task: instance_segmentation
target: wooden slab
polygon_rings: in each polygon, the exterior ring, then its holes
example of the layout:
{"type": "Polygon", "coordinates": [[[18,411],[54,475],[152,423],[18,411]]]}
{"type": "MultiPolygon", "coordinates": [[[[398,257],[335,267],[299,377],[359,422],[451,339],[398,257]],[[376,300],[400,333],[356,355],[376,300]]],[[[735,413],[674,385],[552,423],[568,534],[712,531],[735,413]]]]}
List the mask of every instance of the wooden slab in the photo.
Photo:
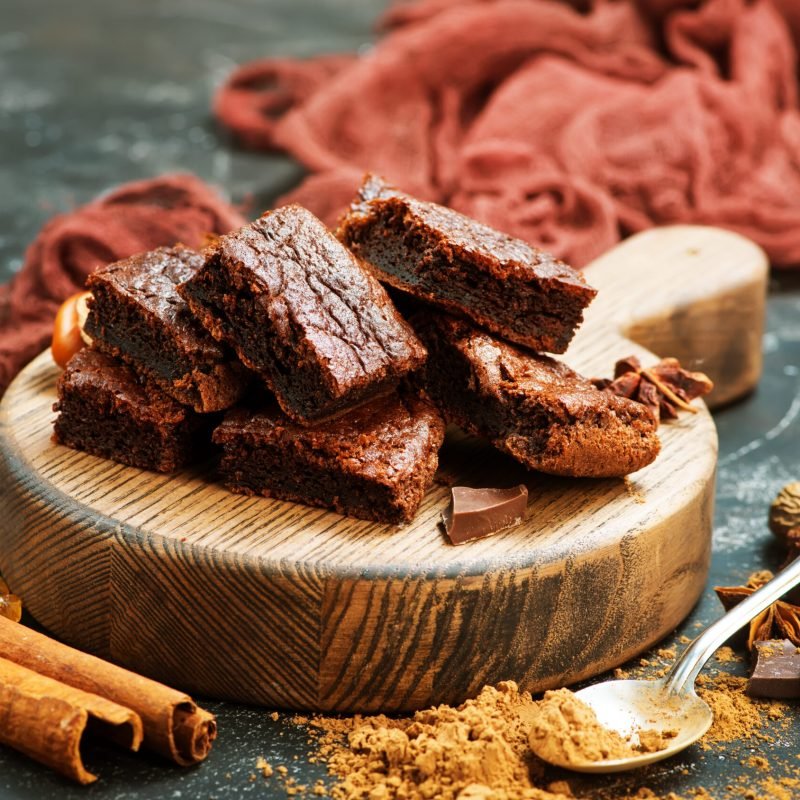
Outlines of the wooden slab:
{"type": "MultiPolygon", "coordinates": [[[[212,468],[165,477],[122,466],[50,443],[56,369],[46,352],[25,369],[5,395],[0,410],[0,571],[38,619],[62,639],[197,694],[290,708],[352,710],[399,710],[461,700],[485,684],[512,678],[531,691],[573,682],[617,665],[660,639],[686,616],[702,590],[708,569],[717,443],[713,421],[704,407],[660,428],[664,449],[656,463],[625,480],[566,480],[525,473],[515,463],[473,439],[450,435],[442,468],[470,485],[493,485],[512,478],[526,481],[531,497],[527,522],[495,537],[456,548],[448,545],[436,523],[449,498],[446,486],[434,485],[412,525],[387,527],[289,503],[231,495],[215,482],[212,468]]],[[[722,401],[751,389],[758,377],[767,262],[760,248],[736,235],[699,226],[654,230],[629,240],[588,268],[588,277],[601,290],[566,360],[588,375],[609,375],[616,358],[637,351],[645,360],[653,357],[623,337],[625,331],[714,375],[722,401]]]]}

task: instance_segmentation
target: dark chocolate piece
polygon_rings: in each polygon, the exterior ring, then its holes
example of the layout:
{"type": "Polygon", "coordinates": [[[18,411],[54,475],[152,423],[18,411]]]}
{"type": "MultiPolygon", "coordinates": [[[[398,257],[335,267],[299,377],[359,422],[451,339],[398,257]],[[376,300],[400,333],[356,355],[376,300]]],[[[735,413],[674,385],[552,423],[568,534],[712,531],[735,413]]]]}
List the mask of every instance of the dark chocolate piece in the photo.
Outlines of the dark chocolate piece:
{"type": "Polygon", "coordinates": [[[377,399],[333,420],[310,427],[294,423],[274,405],[256,412],[240,409],[231,410],[213,435],[213,441],[223,447],[220,469],[227,487],[242,494],[257,494],[334,509],[340,513],[380,522],[397,523],[411,520],[433,479],[444,434],[444,422],[432,404],[415,396],[403,393],[377,399]]]}
{"type": "Polygon", "coordinates": [[[412,321],[430,352],[423,379],[426,390],[447,419],[473,434],[483,436],[527,467],[551,474],[580,477],[618,477],[640,469],[653,461],[660,450],[656,421],[644,405],[601,391],[564,364],[546,356],[532,354],[496,338],[466,322],[448,316],[419,313],[412,321]]]}
{"type": "Polygon", "coordinates": [[[443,515],[445,530],[452,544],[456,545],[484,537],[522,522],[527,508],[528,490],[524,484],[509,488],[472,488],[457,486],[451,488],[451,505],[443,515]]]}
{"type": "Polygon", "coordinates": [[[537,350],[558,353],[564,352],[583,318],[583,311],[596,294],[580,273],[548,253],[493,229],[444,206],[418,200],[384,183],[380,178],[368,174],[355,202],[340,224],[337,234],[345,244],[373,269],[382,281],[417,297],[464,316],[509,340],[537,350]]]}
{"type": "Polygon", "coordinates": [[[90,274],[87,284],[91,291],[90,310],[85,327],[96,348],[118,357],[179,402],[199,412],[212,412],[227,409],[241,397],[249,378],[246,369],[207,333],[190,312],[186,303],[176,291],[176,286],[192,277],[203,264],[203,256],[185,247],[178,247],[160,248],[113,263],[90,274]]]}
{"type": "Polygon", "coordinates": [[[132,466],[163,472],[171,472],[205,454],[209,444],[208,417],[198,415],[184,407],[149,383],[142,382],[131,368],[110,356],[92,349],[83,349],[71,358],[57,383],[58,400],[53,409],[59,413],[54,424],[54,440],[63,445],[132,466]]]}
{"type": "Polygon", "coordinates": [[[749,695],[759,697],[784,699],[800,697],[800,650],[788,640],[755,641],[755,663],[746,690],[749,695]]]}
{"type": "Polygon", "coordinates": [[[328,230],[317,218],[300,206],[291,205],[269,213],[244,228],[220,238],[210,252],[204,267],[179,289],[198,318],[217,340],[231,344],[245,365],[257,372],[276,396],[283,411],[294,420],[305,424],[329,418],[373,397],[390,393],[402,378],[423,364],[426,352],[406,322],[400,316],[382,286],[328,230]]]}

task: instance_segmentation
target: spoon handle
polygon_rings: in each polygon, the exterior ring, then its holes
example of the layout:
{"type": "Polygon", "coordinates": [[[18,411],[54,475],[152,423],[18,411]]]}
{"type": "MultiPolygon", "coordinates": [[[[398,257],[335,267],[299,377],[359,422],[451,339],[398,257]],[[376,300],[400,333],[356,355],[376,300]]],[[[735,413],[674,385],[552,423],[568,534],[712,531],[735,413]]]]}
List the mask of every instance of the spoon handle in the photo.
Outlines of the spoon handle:
{"type": "Polygon", "coordinates": [[[692,690],[696,677],[706,662],[721,645],[732,635],[800,582],[800,557],[790,564],[770,581],[747,597],[711,625],[688,646],[664,679],[665,690],[671,694],[679,694],[692,690]]]}

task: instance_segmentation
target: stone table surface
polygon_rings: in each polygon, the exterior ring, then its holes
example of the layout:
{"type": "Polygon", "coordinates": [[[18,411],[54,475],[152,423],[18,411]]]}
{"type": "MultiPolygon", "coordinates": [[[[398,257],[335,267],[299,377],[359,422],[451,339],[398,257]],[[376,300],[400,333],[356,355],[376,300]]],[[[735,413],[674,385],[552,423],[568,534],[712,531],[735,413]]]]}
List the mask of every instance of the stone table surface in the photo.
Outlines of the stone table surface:
{"type": "MultiPolygon", "coordinates": [[[[49,215],[75,207],[115,184],[172,170],[189,170],[224,188],[236,202],[251,197],[253,209],[263,208],[298,181],[303,171],[285,158],[239,151],[215,127],[208,111],[211,91],[237,63],[265,55],[304,56],[320,52],[350,51],[367,45],[373,37],[373,23],[385,3],[377,0],[80,0],[67,5],[46,0],[3,0],[0,33],[0,275],[4,280],[20,267],[25,247],[49,215]]],[[[777,566],[782,557],[766,528],[767,504],[783,484],[800,476],[800,281],[783,275],[773,281],[764,343],[765,373],[754,395],[714,414],[721,436],[713,558],[708,590],[687,621],[662,646],[674,644],[680,636],[693,636],[722,612],[710,586],[739,584],[755,569],[777,566]]],[[[285,715],[274,721],[266,710],[209,701],[204,704],[219,716],[220,736],[208,761],[196,769],[178,770],[145,755],[132,756],[95,747],[87,758],[102,780],[87,789],[77,788],[12,751],[0,747],[0,798],[11,800],[88,797],[119,800],[161,798],[285,797],[285,792],[277,778],[250,780],[259,756],[286,767],[303,784],[325,776],[324,767],[308,762],[305,730],[285,715]]],[[[722,750],[693,749],[644,773],[591,782],[574,781],[576,792],[592,798],[602,789],[632,794],[643,784],[663,794],[671,791],[688,796],[701,785],[715,798],[727,797],[726,785],[762,786],[765,773],[742,764],[754,753],[770,760],[772,778],[795,776],[790,766],[800,751],[800,726],[777,732],[773,741],[734,742],[722,750]]]]}

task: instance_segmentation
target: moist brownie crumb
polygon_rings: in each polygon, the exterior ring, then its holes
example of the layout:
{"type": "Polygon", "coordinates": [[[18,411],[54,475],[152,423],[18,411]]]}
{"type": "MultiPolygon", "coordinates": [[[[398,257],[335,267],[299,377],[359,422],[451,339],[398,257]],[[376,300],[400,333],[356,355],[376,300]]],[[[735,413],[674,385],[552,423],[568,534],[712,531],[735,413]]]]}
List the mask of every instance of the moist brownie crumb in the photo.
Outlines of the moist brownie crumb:
{"type": "Polygon", "coordinates": [[[580,477],[618,477],[640,469],[653,461],[660,450],[656,420],[644,405],[600,391],[564,364],[547,356],[531,354],[486,333],[466,322],[444,315],[437,317],[419,314],[412,320],[430,352],[423,385],[447,419],[473,434],[483,436],[527,467],[551,474],[580,477]]]}
{"type": "Polygon", "coordinates": [[[58,400],[53,409],[59,413],[54,424],[54,440],[58,443],[131,466],[163,472],[171,472],[204,454],[209,442],[207,417],[201,416],[182,406],[150,384],[142,382],[131,368],[110,356],[92,349],[84,349],[71,358],[57,383],[58,400]]]}
{"type": "Polygon", "coordinates": [[[583,317],[583,311],[597,292],[585,282],[582,274],[550,254],[482,224],[447,207],[414,198],[390,186],[377,177],[368,174],[348,214],[341,221],[337,235],[384,283],[463,316],[507,339],[538,351],[564,353],[583,317]]]}
{"type": "Polygon", "coordinates": [[[258,494],[333,509],[343,514],[386,523],[398,523],[411,520],[433,480],[444,435],[444,422],[431,403],[409,393],[403,392],[371,401],[336,419],[312,427],[300,426],[289,419],[274,405],[254,412],[243,408],[231,409],[213,435],[213,441],[223,447],[220,469],[227,488],[245,494],[258,494]]]}
{"type": "Polygon", "coordinates": [[[188,248],[179,246],[171,248],[160,248],[113,263],[91,274],[87,283],[92,292],[86,330],[93,340],[96,348],[119,358],[179,402],[199,412],[220,411],[233,405],[241,396],[248,381],[247,370],[202,328],[176,290],[176,286],[194,275],[203,263],[203,256],[188,248]]]}
{"type": "Polygon", "coordinates": [[[222,237],[209,249],[205,266],[179,289],[200,321],[215,338],[232,346],[245,364],[260,375],[288,417],[304,424],[333,417],[358,403],[393,391],[401,378],[423,365],[426,351],[405,321],[401,318],[382,286],[328,230],[317,218],[300,206],[290,205],[268,213],[248,226],[222,237]]]}

